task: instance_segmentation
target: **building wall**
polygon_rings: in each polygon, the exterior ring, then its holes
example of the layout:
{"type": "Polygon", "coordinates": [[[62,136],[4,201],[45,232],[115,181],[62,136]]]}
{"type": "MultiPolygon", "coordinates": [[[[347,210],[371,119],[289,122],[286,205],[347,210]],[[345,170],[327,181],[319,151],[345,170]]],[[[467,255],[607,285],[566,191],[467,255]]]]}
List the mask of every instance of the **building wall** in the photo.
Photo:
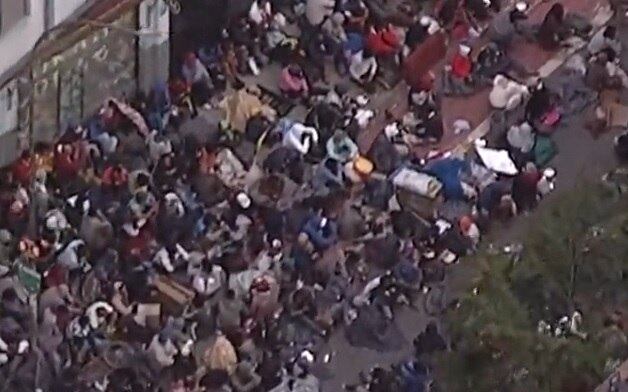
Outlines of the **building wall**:
{"type": "Polygon", "coordinates": [[[44,31],[45,4],[45,0],[31,0],[30,9],[30,15],[23,18],[8,31],[0,35],[0,76],[10,69],[24,56],[28,53],[44,31]]]}
{"type": "MultiPolygon", "coordinates": [[[[53,12],[53,16],[52,25],[56,25],[64,20],[74,13],[78,8],[85,4],[88,0],[46,0],[52,2],[51,3],[53,12]]],[[[45,0],[34,0],[40,2],[44,2],[45,0]]]]}
{"type": "Polygon", "coordinates": [[[138,59],[139,63],[138,76],[138,87],[147,94],[157,82],[163,82],[167,81],[169,74],[169,63],[170,51],[169,42],[170,20],[169,9],[163,0],[145,0],[140,4],[138,15],[138,24],[140,32],[138,50],[139,48],[138,59]]]}
{"type": "MultiPolygon", "coordinates": [[[[108,97],[131,97],[137,88],[137,37],[127,32],[137,30],[137,12],[131,11],[112,23],[112,27],[101,28],[56,55],[35,64],[33,70],[35,85],[31,102],[27,102],[23,96],[21,107],[25,109],[20,118],[28,119],[28,109],[32,107],[32,126],[35,141],[51,142],[71,124],[79,124],[84,118],[96,113],[108,97]]],[[[29,124],[21,124],[23,128],[29,124]]]]}
{"type": "MultiPolygon", "coordinates": [[[[89,0],[30,0],[29,9],[31,13],[20,20],[7,31],[0,34],[0,76],[11,72],[20,61],[27,56],[37,42],[47,29],[60,23],[72,14],[89,0]]],[[[10,79],[0,86],[0,166],[8,164],[18,155],[22,145],[18,133],[18,106],[24,107],[20,97],[24,91],[21,87],[17,76],[10,79]],[[11,105],[7,100],[11,94],[11,105]]],[[[22,1],[20,0],[4,0],[8,1],[22,1]]]]}

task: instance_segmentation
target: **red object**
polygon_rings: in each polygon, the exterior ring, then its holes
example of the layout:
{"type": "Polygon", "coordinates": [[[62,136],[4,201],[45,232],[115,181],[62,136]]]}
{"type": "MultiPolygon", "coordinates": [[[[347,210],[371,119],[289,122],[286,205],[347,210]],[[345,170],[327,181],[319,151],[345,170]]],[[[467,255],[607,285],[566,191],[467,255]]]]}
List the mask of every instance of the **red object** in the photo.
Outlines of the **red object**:
{"type": "Polygon", "coordinates": [[[374,55],[383,57],[393,55],[399,50],[400,44],[399,39],[393,30],[389,28],[386,28],[379,31],[371,30],[367,36],[366,40],[366,44],[368,48],[374,55]]]}
{"type": "Polygon", "coordinates": [[[63,181],[75,179],[83,166],[85,159],[82,149],[82,145],[79,143],[71,145],[69,150],[67,149],[68,145],[59,145],[55,151],[54,160],[54,171],[58,180],[63,181]]]}
{"type": "Polygon", "coordinates": [[[139,230],[138,236],[125,235],[121,248],[123,260],[133,260],[140,261],[145,259],[150,256],[150,245],[154,238],[149,227],[145,226],[139,230]]]}
{"type": "Polygon", "coordinates": [[[44,279],[47,287],[53,287],[58,286],[62,284],[66,284],[68,277],[68,272],[66,268],[59,264],[55,264],[48,270],[46,275],[44,279]]]}
{"type": "Polygon", "coordinates": [[[467,78],[471,75],[472,67],[472,62],[470,58],[457,52],[452,61],[452,70],[451,72],[454,77],[461,79],[467,78]]]}
{"type": "Polygon", "coordinates": [[[561,119],[561,115],[557,108],[555,107],[554,107],[544,115],[541,121],[543,125],[549,126],[553,126],[557,124],[560,120],[561,119]]]}
{"type": "Polygon", "coordinates": [[[31,177],[33,173],[33,166],[30,157],[22,157],[15,162],[12,167],[12,174],[15,181],[24,186],[28,186],[30,183],[31,177]]]}
{"type": "Polygon", "coordinates": [[[124,167],[120,166],[108,166],[104,171],[102,177],[102,181],[103,185],[117,187],[127,184],[128,180],[128,172],[124,167]]]}
{"type": "Polygon", "coordinates": [[[461,21],[457,21],[459,22],[456,22],[452,30],[452,36],[455,40],[459,41],[463,41],[468,39],[469,37],[469,25],[466,23],[461,21]]]}
{"type": "Polygon", "coordinates": [[[446,37],[444,33],[440,32],[430,36],[421,44],[407,57],[403,64],[403,76],[408,85],[417,90],[429,90],[432,88],[434,76],[431,72],[441,60],[445,57],[447,49],[446,44],[446,37]]]}
{"type": "Polygon", "coordinates": [[[173,79],[169,84],[169,92],[172,98],[173,97],[180,98],[180,97],[189,93],[189,87],[186,82],[180,79],[173,79]]]}

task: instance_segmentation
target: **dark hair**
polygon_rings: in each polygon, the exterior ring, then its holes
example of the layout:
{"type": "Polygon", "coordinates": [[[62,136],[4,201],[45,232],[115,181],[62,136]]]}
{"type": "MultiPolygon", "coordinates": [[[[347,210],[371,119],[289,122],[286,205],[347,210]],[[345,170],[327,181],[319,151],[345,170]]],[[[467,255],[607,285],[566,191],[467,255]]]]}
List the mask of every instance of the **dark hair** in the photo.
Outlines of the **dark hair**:
{"type": "Polygon", "coordinates": [[[150,177],[145,173],[142,172],[138,174],[136,178],[136,184],[141,187],[148,186],[150,182],[150,177]]]}
{"type": "Polygon", "coordinates": [[[229,376],[227,372],[223,370],[209,370],[206,374],[200,381],[200,384],[205,387],[214,389],[222,386],[226,384],[229,380],[229,376]]]}
{"type": "Polygon", "coordinates": [[[607,57],[607,61],[612,62],[614,62],[617,57],[617,55],[615,51],[611,48],[606,48],[601,51],[601,52],[605,53],[607,57]]]}
{"type": "Polygon", "coordinates": [[[14,288],[7,288],[2,294],[2,301],[13,301],[17,299],[17,294],[14,288]]]}
{"type": "Polygon", "coordinates": [[[561,3],[555,3],[550,9],[547,14],[547,17],[551,15],[559,20],[563,19],[565,14],[564,7],[561,3]]]}
{"type": "Polygon", "coordinates": [[[235,90],[239,90],[245,87],[245,84],[240,80],[236,78],[234,82],[233,83],[233,87],[235,90]]]}
{"type": "Polygon", "coordinates": [[[611,25],[610,25],[606,27],[603,34],[604,37],[614,39],[616,36],[617,31],[615,26],[611,25]]]}

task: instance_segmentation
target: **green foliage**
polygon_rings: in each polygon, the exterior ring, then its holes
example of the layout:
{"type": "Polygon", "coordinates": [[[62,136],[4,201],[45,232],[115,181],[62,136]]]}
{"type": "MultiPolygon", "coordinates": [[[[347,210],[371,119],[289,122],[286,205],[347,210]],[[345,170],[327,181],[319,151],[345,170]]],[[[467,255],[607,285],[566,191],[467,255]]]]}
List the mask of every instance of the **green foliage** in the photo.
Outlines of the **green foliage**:
{"type": "Polygon", "coordinates": [[[609,358],[605,344],[596,338],[602,327],[602,320],[615,310],[628,311],[622,307],[627,306],[628,236],[625,232],[628,216],[627,201],[617,197],[601,187],[585,184],[574,192],[545,207],[547,212],[542,214],[526,237],[522,259],[515,264],[503,255],[482,255],[480,278],[474,283],[478,294],[468,293],[461,299],[460,308],[447,314],[454,350],[438,357],[436,369],[444,390],[451,392],[464,391],[568,391],[591,390],[603,377],[604,364],[609,358]],[[560,338],[537,333],[537,324],[541,319],[554,324],[562,315],[569,315],[576,309],[582,311],[585,324],[582,329],[590,334],[586,340],[575,337],[560,338]]]}

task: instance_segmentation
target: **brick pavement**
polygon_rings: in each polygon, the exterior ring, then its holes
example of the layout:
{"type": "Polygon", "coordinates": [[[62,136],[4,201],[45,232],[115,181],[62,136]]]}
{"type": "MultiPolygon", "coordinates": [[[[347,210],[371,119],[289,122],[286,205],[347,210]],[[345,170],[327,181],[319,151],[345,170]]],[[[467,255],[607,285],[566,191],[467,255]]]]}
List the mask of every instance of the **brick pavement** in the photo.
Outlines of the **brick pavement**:
{"type": "MultiPolygon", "coordinates": [[[[452,149],[464,142],[469,136],[464,134],[455,135],[453,131],[453,122],[461,118],[470,122],[472,130],[486,124],[486,120],[492,110],[488,101],[488,96],[490,89],[486,88],[469,96],[456,98],[446,97],[442,99],[441,105],[445,134],[440,144],[435,146],[420,146],[415,148],[415,153],[419,156],[424,156],[432,149],[437,149],[443,151],[452,149]]],[[[361,151],[365,152],[369,150],[385,124],[383,112],[388,108],[395,107],[394,112],[403,112],[406,108],[406,100],[408,88],[403,82],[390,91],[385,91],[374,96],[370,106],[379,112],[370,126],[360,137],[358,141],[361,151]]],[[[565,53],[549,52],[542,49],[536,44],[519,39],[514,42],[509,55],[530,71],[537,71],[545,67],[553,69],[564,60],[565,53]]],[[[563,0],[566,11],[579,14],[591,21],[601,14],[600,9],[608,4],[606,0],[563,0]]],[[[556,1],[548,1],[540,0],[533,4],[529,13],[529,23],[540,23],[549,9],[556,1]]],[[[475,51],[486,43],[486,39],[482,38],[474,43],[475,51]]],[[[441,70],[445,62],[444,60],[432,69],[437,75],[441,70]]],[[[450,42],[448,58],[457,46],[455,42],[450,42]]],[[[601,24],[606,20],[596,21],[601,24]]]]}

